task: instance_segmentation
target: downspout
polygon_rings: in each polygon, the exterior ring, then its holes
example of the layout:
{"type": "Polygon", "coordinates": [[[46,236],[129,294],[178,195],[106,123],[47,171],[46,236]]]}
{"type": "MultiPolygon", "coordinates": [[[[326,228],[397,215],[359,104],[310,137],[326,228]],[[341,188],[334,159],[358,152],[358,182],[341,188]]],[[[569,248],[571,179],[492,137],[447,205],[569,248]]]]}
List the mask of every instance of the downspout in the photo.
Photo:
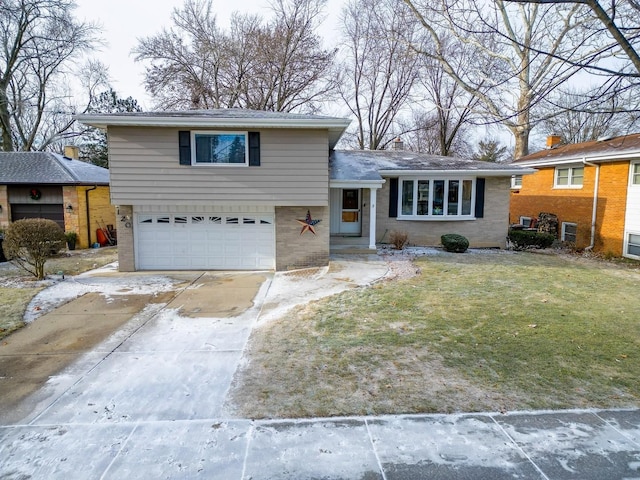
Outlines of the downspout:
{"type": "Polygon", "coordinates": [[[585,251],[589,251],[593,249],[595,245],[595,236],[597,216],[598,195],[599,185],[599,177],[600,165],[592,163],[586,161],[586,157],[583,157],[583,164],[586,165],[591,166],[596,168],[595,177],[595,181],[593,198],[592,217],[591,225],[590,244],[589,246],[585,248],[585,251]]]}
{"type": "Polygon", "coordinates": [[[86,212],[88,243],[88,248],[91,248],[92,243],[91,240],[91,233],[90,216],[89,193],[90,191],[98,189],[96,184],[95,186],[86,190],[85,191],[85,196],[86,212]]]}

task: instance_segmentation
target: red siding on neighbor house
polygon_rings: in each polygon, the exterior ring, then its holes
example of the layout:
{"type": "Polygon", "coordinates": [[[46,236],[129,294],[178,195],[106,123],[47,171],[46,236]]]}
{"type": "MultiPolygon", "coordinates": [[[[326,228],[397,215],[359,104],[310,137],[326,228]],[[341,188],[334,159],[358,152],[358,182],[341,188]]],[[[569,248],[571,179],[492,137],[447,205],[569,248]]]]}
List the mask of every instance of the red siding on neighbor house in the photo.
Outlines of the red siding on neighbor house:
{"type": "MultiPolygon", "coordinates": [[[[558,216],[560,237],[562,222],[577,223],[577,232],[576,247],[585,248],[590,244],[594,189],[596,173],[596,167],[585,165],[583,184],[582,188],[554,188],[554,180],[555,166],[547,167],[534,167],[538,170],[535,174],[523,176],[521,189],[512,189],[510,207],[510,223],[519,223],[519,216],[537,217],[541,212],[552,213],[558,216]]],[[[595,250],[622,256],[625,213],[629,170],[629,161],[603,162],[600,168],[596,225],[595,250]]]]}

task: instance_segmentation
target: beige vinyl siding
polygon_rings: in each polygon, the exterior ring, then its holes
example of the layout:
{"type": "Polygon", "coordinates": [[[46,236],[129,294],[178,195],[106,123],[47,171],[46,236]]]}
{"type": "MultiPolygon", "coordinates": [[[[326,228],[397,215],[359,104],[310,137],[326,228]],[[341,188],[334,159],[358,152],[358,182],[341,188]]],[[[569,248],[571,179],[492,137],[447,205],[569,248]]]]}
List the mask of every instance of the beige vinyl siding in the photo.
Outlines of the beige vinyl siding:
{"type": "Polygon", "coordinates": [[[122,127],[110,127],[108,131],[112,202],[117,205],[201,205],[214,203],[220,205],[245,205],[260,204],[278,206],[328,206],[328,132],[323,130],[292,130],[266,129],[260,130],[261,154],[261,163],[260,167],[236,166],[179,166],[178,149],[178,128],[122,127]]]}

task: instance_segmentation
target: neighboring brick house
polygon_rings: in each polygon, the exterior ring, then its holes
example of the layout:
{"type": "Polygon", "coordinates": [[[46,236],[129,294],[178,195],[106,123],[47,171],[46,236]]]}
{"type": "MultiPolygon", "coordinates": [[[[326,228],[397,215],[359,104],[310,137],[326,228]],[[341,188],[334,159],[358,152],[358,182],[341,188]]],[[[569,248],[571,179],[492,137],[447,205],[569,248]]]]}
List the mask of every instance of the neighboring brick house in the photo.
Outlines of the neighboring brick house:
{"type": "Polygon", "coordinates": [[[74,232],[78,233],[77,248],[87,248],[98,240],[97,230],[108,225],[115,225],[115,210],[110,201],[109,186],[109,173],[107,169],[64,156],[48,152],[1,152],[0,157],[0,229],[6,228],[12,221],[25,218],[46,218],[57,222],[65,232],[74,232]]]}
{"type": "Polygon", "coordinates": [[[640,133],[570,145],[556,146],[556,137],[548,138],[548,149],[517,159],[512,165],[536,168],[536,174],[513,178],[512,186],[510,216],[510,223],[527,223],[542,212],[555,214],[558,218],[558,239],[575,244],[578,249],[588,248],[604,253],[640,259],[640,133]]]}
{"type": "Polygon", "coordinates": [[[334,151],[336,144],[350,123],[349,119],[276,112],[226,109],[216,110],[78,115],[78,121],[108,131],[111,199],[116,206],[120,270],[239,269],[286,269],[327,265],[331,250],[340,246],[374,252],[377,243],[389,242],[391,230],[407,231],[411,244],[437,246],[443,233],[461,233],[476,247],[504,247],[508,226],[508,206],[511,174],[527,170],[507,165],[396,151],[334,151]]]}

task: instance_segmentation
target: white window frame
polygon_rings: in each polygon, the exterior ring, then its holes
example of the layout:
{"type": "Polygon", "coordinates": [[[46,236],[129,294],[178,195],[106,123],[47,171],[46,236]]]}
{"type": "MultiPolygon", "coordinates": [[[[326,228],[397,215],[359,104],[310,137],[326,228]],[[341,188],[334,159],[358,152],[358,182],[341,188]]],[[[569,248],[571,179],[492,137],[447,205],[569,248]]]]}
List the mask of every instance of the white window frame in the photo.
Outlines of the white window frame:
{"type": "Polygon", "coordinates": [[[577,165],[575,166],[559,166],[555,168],[554,175],[554,188],[561,189],[579,189],[583,188],[584,180],[584,165],[577,165]],[[567,170],[568,174],[567,181],[567,185],[558,184],[559,171],[567,170]],[[579,184],[574,184],[573,181],[575,176],[574,171],[581,168],[582,172],[582,182],[579,184]]]}
{"type": "Polygon", "coordinates": [[[522,188],[522,179],[523,175],[519,174],[520,175],[512,175],[511,180],[511,188],[513,189],[517,189],[522,188]]]}
{"type": "Polygon", "coordinates": [[[398,211],[397,220],[438,221],[475,220],[476,178],[467,176],[457,177],[421,177],[400,177],[398,189],[398,211]],[[471,196],[470,213],[467,215],[458,214],[454,215],[448,214],[448,199],[449,183],[452,181],[459,181],[458,202],[458,212],[461,212],[463,207],[463,189],[464,181],[471,181],[471,196]],[[417,215],[418,205],[418,181],[429,181],[428,215],[417,215]],[[444,181],[443,214],[433,214],[434,181],[444,181]],[[402,209],[404,185],[406,181],[413,182],[413,205],[411,214],[403,214],[402,209]]]}
{"type": "Polygon", "coordinates": [[[245,167],[249,166],[249,146],[248,131],[218,131],[196,130],[191,132],[191,163],[195,166],[218,167],[245,167]],[[244,163],[232,163],[210,162],[197,162],[196,148],[197,144],[195,138],[200,135],[205,135],[209,136],[216,135],[235,135],[244,137],[245,154],[244,155],[244,163]]]}
{"type": "Polygon", "coordinates": [[[636,188],[640,187],[640,162],[631,162],[630,167],[630,184],[629,182],[630,187],[636,188]]]}
{"type": "Polygon", "coordinates": [[[533,220],[533,218],[532,217],[524,216],[520,216],[519,219],[519,224],[524,226],[526,228],[531,228],[531,224],[533,220]]]}
{"type": "Polygon", "coordinates": [[[629,253],[629,246],[640,246],[640,242],[638,243],[631,243],[631,236],[640,236],[640,231],[625,231],[624,245],[623,256],[629,258],[640,260],[640,255],[633,254],[629,253]]]}
{"type": "Polygon", "coordinates": [[[562,222],[561,227],[561,240],[565,242],[570,242],[575,244],[577,240],[578,226],[578,224],[573,222],[562,222]],[[569,234],[574,236],[576,237],[572,240],[567,240],[566,235],[566,227],[571,226],[575,227],[575,234],[569,234]]]}

